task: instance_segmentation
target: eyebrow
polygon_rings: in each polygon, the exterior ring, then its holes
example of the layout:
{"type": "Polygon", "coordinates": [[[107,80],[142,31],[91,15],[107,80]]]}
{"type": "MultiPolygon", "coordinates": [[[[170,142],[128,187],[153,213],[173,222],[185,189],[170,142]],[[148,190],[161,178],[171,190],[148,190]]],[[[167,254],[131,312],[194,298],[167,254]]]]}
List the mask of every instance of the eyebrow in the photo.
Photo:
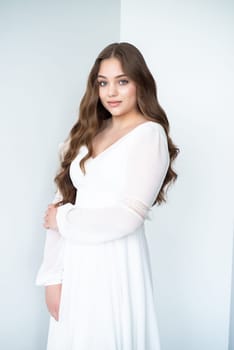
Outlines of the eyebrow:
{"type": "MultiPolygon", "coordinates": [[[[116,79],[123,77],[126,77],[126,74],[121,74],[117,76],[114,78],[116,79]]],[[[107,79],[107,77],[102,75],[98,75],[98,78],[102,78],[107,79]]]]}

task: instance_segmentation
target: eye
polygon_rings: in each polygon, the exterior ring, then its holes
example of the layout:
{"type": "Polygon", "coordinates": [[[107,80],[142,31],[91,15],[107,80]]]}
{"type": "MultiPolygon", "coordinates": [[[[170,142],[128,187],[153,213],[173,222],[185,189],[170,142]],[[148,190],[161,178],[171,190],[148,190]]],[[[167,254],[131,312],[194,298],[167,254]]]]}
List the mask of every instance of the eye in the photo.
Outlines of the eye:
{"type": "Polygon", "coordinates": [[[107,82],[105,81],[99,81],[97,82],[100,87],[102,87],[106,86],[107,82]]]}
{"type": "Polygon", "coordinates": [[[120,80],[119,79],[119,83],[120,85],[124,85],[128,84],[128,80],[124,79],[120,80]]]}

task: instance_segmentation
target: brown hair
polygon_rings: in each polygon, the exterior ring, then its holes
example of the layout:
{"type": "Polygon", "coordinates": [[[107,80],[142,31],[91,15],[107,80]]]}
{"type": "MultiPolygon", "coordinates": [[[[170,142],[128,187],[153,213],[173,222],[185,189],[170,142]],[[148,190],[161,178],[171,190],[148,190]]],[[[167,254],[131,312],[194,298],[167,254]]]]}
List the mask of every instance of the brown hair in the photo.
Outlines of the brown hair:
{"type": "Polygon", "coordinates": [[[61,160],[61,168],[55,179],[57,186],[61,193],[63,199],[57,204],[75,203],[76,190],[71,181],[69,174],[69,168],[72,161],[78,153],[81,146],[86,145],[88,149],[88,153],[80,160],[80,167],[85,175],[85,169],[84,164],[87,159],[93,156],[92,139],[102,127],[105,119],[111,118],[111,114],[105,109],[100,101],[98,91],[97,77],[99,70],[100,64],[102,60],[114,57],[119,60],[126,75],[135,82],[137,89],[137,103],[139,111],[144,115],[146,119],[159,123],[164,129],[167,136],[170,159],[169,167],[163,183],[159,193],[153,204],[160,204],[165,201],[165,191],[168,186],[177,179],[177,175],[172,168],[172,163],[180,151],[173,143],[169,135],[169,123],[166,114],[158,102],[156,84],[154,79],[148,68],[142,55],[136,47],[128,43],[123,42],[121,43],[114,43],[107,46],[98,56],[91,70],[88,78],[86,91],[80,103],[79,115],[79,119],[71,129],[68,140],[68,148],[61,160]]]}

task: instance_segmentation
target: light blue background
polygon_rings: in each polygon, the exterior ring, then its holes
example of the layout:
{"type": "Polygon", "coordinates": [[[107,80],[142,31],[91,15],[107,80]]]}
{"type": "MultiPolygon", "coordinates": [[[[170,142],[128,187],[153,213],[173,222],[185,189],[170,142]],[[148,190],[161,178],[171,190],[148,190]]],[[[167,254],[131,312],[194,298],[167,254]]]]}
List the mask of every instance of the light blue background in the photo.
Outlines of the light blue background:
{"type": "Polygon", "coordinates": [[[157,81],[160,101],[167,113],[171,124],[172,137],[182,150],[175,167],[179,175],[178,181],[168,193],[169,200],[165,206],[155,209],[153,221],[147,224],[147,234],[151,255],[162,350],[228,350],[228,340],[232,338],[229,349],[234,349],[233,320],[230,324],[233,239],[233,186],[234,172],[233,151],[234,147],[233,128],[233,61],[233,3],[227,0],[156,1],[152,0],[92,1],[10,1],[0,1],[0,85],[1,213],[0,272],[1,276],[0,321],[0,348],[6,350],[45,350],[49,317],[44,302],[44,289],[34,286],[37,271],[41,262],[45,237],[42,225],[45,208],[52,198],[54,189],[53,180],[58,164],[56,157],[58,144],[65,139],[76,118],[80,99],[83,94],[89,70],[98,52],[109,43],[116,41],[130,41],[141,49],[157,81]]]}

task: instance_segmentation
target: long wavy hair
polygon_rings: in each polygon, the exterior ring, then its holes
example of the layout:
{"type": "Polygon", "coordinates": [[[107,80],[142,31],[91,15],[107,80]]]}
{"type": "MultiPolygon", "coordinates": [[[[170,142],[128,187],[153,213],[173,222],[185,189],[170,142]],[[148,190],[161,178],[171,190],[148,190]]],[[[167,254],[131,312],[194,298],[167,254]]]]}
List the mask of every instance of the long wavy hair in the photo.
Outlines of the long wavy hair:
{"type": "Polygon", "coordinates": [[[67,147],[61,160],[61,166],[59,171],[55,178],[55,182],[62,196],[62,200],[57,205],[65,204],[69,202],[75,204],[76,190],[71,181],[69,174],[70,165],[78,153],[81,146],[86,145],[88,149],[88,153],[80,160],[80,167],[85,175],[85,161],[93,155],[92,141],[95,135],[102,129],[104,121],[112,117],[110,113],[104,108],[99,98],[97,78],[101,62],[106,59],[115,57],[121,63],[124,73],[136,84],[137,98],[137,106],[141,114],[147,119],[160,124],[164,129],[167,136],[170,159],[169,167],[163,183],[157,197],[152,205],[166,203],[165,194],[170,184],[176,180],[177,175],[172,168],[172,163],[177,156],[179,150],[173,143],[169,135],[169,123],[166,114],[158,102],[156,84],[154,78],[149,70],[143,57],[139,50],[131,44],[125,42],[109,44],[97,57],[88,77],[86,90],[80,104],[78,120],[73,126],[67,139],[67,147]]]}

